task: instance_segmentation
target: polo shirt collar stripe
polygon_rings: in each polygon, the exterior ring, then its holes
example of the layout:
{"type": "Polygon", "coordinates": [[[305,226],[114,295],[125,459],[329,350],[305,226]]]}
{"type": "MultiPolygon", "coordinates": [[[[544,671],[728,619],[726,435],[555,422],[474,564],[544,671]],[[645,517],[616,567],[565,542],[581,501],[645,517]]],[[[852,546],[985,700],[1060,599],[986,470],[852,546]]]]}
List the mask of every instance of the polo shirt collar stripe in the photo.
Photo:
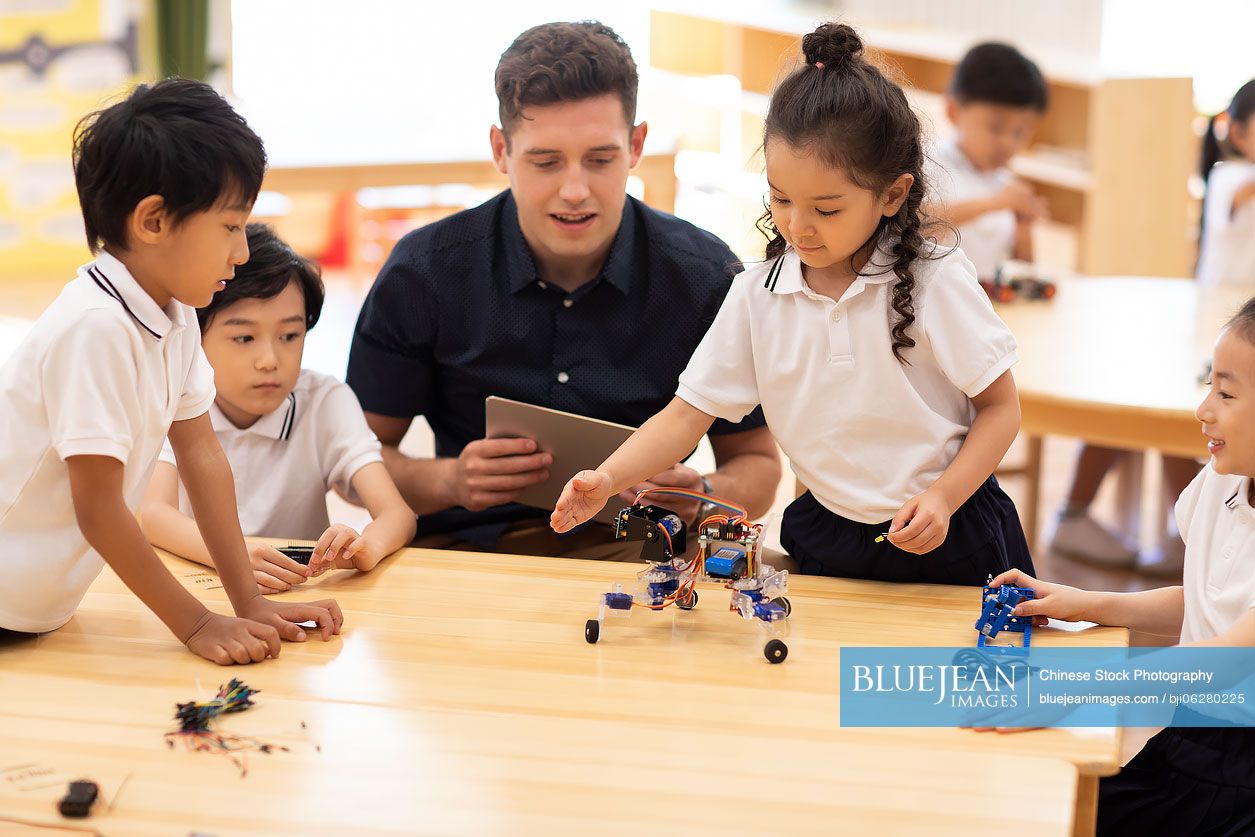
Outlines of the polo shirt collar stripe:
{"type": "Polygon", "coordinates": [[[98,253],[94,263],[85,266],[84,271],[101,290],[120,304],[124,310],[143,330],[158,340],[165,339],[173,325],[183,325],[183,306],[173,301],[169,308],[174,312],[173,317],[161,308],[135,280],[125,265],[112,255],[103,250],[98,253]]]}
{"type": "Polygon", "coordinates": [[[240,428],[235,425],[221,412],[216,403],[210,407],[211,422],[216,433],[249,433],[276,440],[288,440],[291,436],[297,412],[297,401],[295,392],[291,392],[282,406],[262,417],[247,428],[240,428]]]}
{"type": "MultiPolygon", "coordinates": [[[[764,287],[771,292],[784,294],[802,292],[804,288],[800,259],[794,249],[791,247],[777,259],[769,272],[764,287]]],[[[861,272],[851,286],[852,291],[864,286],[892,281],[897,278],[892,269],[894,258],[887,250],[895,242],[889,241],[878,247],[864,267],[865,272],[861,272]]]]}
{"type": "Polygon", "coordinates": [[[803,291],[803,280],[800,259],[791,247],[781,255],[769,273],[769,279],[768,290],[773,293],[789,294],[803,291]]]}
{"type": "Polygon", "coordinates": [[[94,266],[88,268],[88,273],[98,287],[108,295],[117,301],[129,316],[145,331],[156,339],[161,340],[164,335],[151,328],[132,310],[116,287],[94,266]]]}
{"type": "Polygon", "coordinates": [[[781,254],[772,265],[767,274],[764,284],[764,288],[770,292],[774,292],[777,280],[786,254],[781,254]]]}
{"type": "Polygon", "coordinates": [[[296,413],[296,401],[295,392],[291,392],[288,397],[288,404],[282,430],[280,436],[281,439],[286,440],[290,438],[293,425],[296,413]]]}
{"type": "Polygon", "coordinates": [[[1240,506],[1250,506],[1246,499],[1249,495],[1249,488],[1250,478],[1243,478],[1224,504],[1229,510],[1235,510],[1240,506]]]}

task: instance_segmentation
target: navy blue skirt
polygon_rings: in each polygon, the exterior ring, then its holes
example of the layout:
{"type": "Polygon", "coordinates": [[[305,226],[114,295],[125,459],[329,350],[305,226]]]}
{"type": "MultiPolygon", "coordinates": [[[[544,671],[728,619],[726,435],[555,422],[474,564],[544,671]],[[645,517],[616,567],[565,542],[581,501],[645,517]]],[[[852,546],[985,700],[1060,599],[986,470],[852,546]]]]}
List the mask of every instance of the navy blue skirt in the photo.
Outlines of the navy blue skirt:
{"type": "MultiPolygon", "coordinates": [[[[1211,728],[1169,727],[1155,735],[1118,775],[1100,780],[1097,825],[1098,835],[1207,835],[1232,837],[1255,835],[1255,728],[1245,727],[1211,728]]],[[[1178,715],[1191,715],[1191,710],[1179,708],[1178,715]]]]}
{"type": "Polygon", "coordinates": [[[983,585],[989,577],[1013,568],[1035,575],[1026,538],[1015,505],[992,476],[951,516],[946,540],[930,553],[918,555],[900,550],[886,540],[877,543],[875,538],[888,530],[890,522],[867,524],[851,521],[826,509],[808,491],[788,506],[783,517],[781,537],[782,546],[798,562],[800,573],[893,582],[983,585]]]}
{"type": "Polygon", "coordinates": [[[27,639],[35,638],[39,634],[15,631],[0,627],[0,641],[27,639]]]}

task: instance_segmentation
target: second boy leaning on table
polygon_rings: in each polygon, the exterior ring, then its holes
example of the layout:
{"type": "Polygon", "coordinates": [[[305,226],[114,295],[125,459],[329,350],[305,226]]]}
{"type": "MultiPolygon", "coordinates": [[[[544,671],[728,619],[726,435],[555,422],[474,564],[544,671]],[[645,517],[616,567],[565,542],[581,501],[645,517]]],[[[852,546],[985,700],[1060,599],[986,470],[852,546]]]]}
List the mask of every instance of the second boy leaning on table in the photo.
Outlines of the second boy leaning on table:
{"type": "MultiPolygon", "coordinates": [[[[237,269],[235,279],[197,312],[205,354],[214,370],[217,394],[208,414],[234,474],[241,524],[246,535],[318,540],[308,566],[303,566],[264,542],[247,544],[255,578],[264,592],[280,592],[333,568],[369,570],[415,536],[415,517],[384,468],[380,443],[370,430],[353,391],[333,377],[301,368],[306,333],[319,320],[325,292],[317,267],[300,256],[263,224],[248,224],[249,261],[237,269]],[[329,489],[359,496],[374,520],[360,533],[343,524],[330,525],[325,496],[329,489]]],[[[141,510],[144,531],[154,545],[203,564],[214,564],[192,514],[187,491],[179,479],[174,450],[165,444],[141,510]]]]}

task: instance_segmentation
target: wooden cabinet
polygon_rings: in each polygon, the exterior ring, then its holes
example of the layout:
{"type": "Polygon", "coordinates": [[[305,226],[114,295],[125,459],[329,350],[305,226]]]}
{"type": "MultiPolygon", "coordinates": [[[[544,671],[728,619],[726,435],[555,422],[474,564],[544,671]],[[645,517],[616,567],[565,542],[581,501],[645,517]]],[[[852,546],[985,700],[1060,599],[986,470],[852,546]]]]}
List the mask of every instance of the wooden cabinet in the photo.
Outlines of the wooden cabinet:
{"type": "MultiPolygon", "coordinates": [[[[1032,148],[1012,162],[1013,169],[1048,199],[1054,224],[1075,238],[1076,268],[1085,274],[1192,275],[1195,249],[1187,186],[1198,148],[1190,127],[1194,112],[1190,78],[1129,78],[1105,76],[1094,63],[1067,56],[1032,55],[1047,77],[1051,103],[1032,148]]],[[[651,66],[683,74],[732,74],[739,78],[746,93],[766,94],[800,56],[800,38],[815,22],[801,15],[773,14],[762,19],[706,17],[657,9],[651,13],[651,66]]],[[[943,94],[956,64],[971,43],[953,34],[858,27],[872,59],[888,70],[904,86],[928,94],[943,94]]],[[[761,115],[746,113],[746,135],[761,131],[761,115]]]]}

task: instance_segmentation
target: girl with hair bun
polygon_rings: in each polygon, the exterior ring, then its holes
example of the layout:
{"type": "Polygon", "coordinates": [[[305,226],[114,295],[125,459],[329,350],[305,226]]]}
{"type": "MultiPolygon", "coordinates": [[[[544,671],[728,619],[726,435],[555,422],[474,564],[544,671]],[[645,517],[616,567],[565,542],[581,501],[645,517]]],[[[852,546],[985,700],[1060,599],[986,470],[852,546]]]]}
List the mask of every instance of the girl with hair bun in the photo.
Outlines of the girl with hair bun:
{"type": "Polygon", "coordinates": [[[805,62],[780,83],[771,98],[763,139],[770,203],[758,226],[769,237],[766,260],[739,275],[714,322],[679,380],[676,398],[594,471],[579,472],[565,488],[550,522],[562,532],[592,517],[614,494],[660,470],[659,463],[685,457],[716,417],[737,420],[761,403],[769,426],[807,491],[787,508],[781,540],[805,573],[892,581],[976,584],[1011,568],[1029,572],[1032,563],[1015,506],[991,476],[1019,429],[1018,395],[1009,369],[1016,359],[1014,338],[994,312],[967,257],[926,237],[920,124],[901,89],[864,58],[862,41],[850,26],[825,23],[801,41],[805,62]]]}

